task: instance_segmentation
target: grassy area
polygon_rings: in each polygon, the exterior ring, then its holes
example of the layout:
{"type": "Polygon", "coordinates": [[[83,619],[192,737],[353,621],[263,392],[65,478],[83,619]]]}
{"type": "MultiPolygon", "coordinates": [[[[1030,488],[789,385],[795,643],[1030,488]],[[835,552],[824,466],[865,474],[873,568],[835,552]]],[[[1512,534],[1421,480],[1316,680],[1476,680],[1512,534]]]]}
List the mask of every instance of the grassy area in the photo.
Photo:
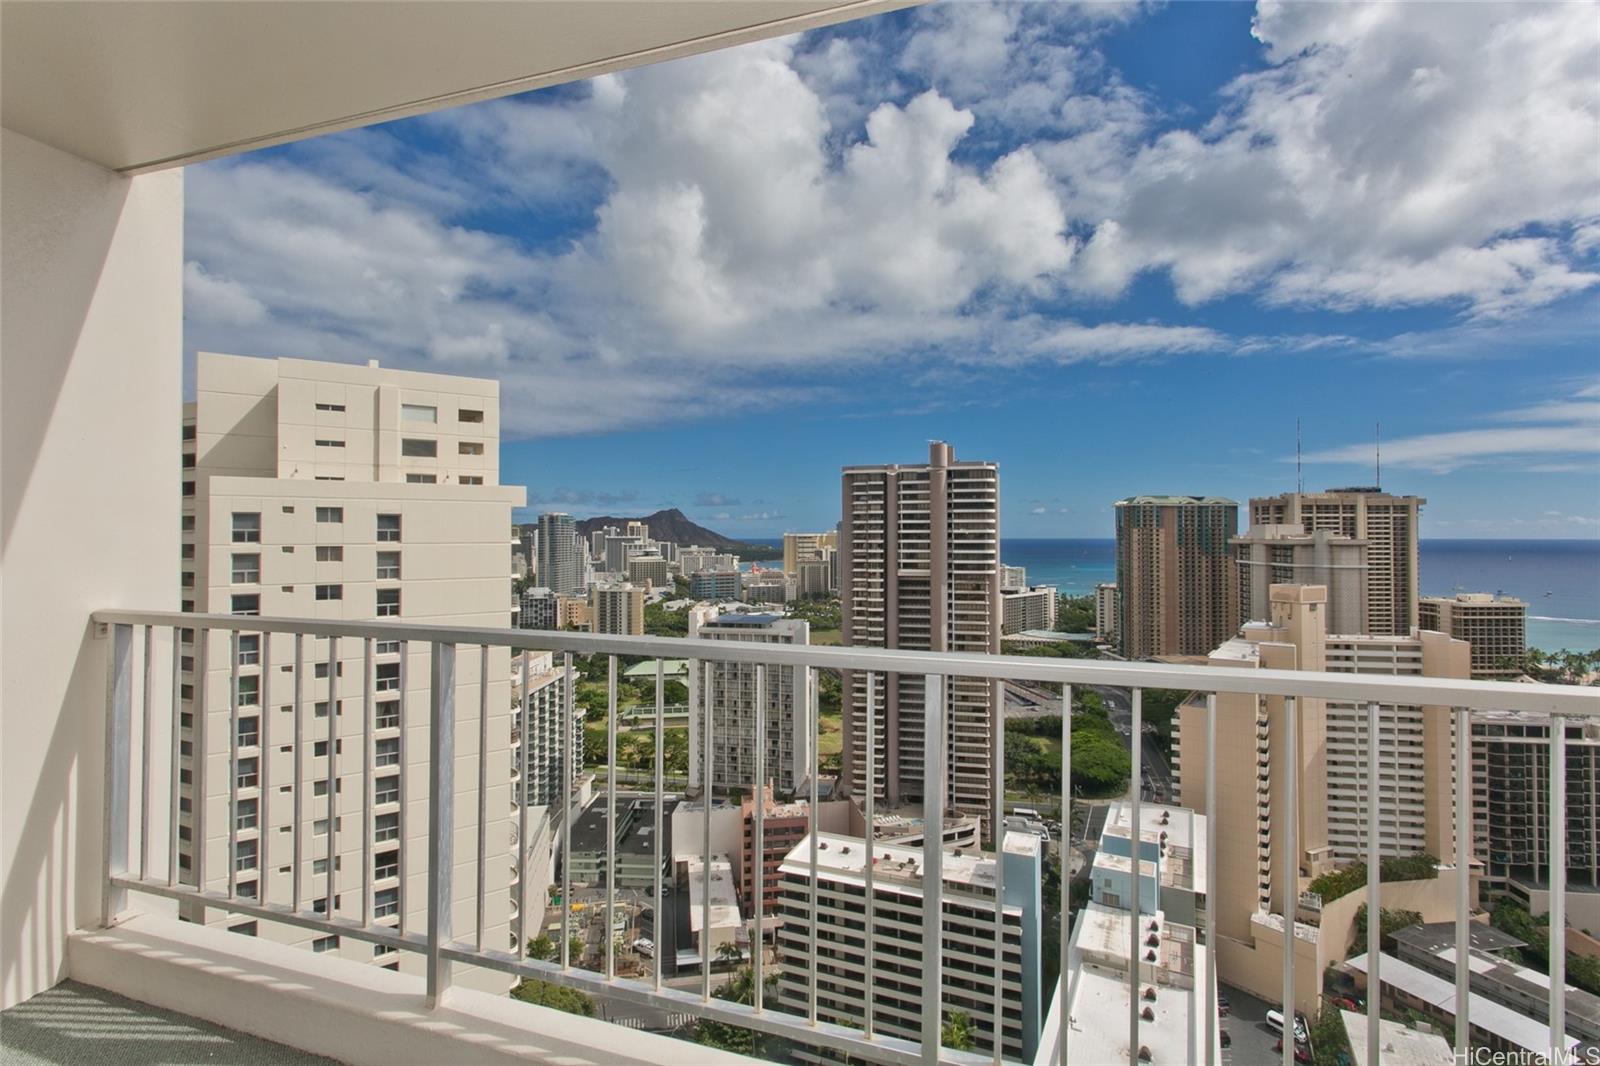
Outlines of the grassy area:
{"type": "Polygon", "coordinates": [[[842,750],[842,718],[835,716],[825,716],[820,718],[819,725],[818,752],[820,758],[825,759],[831,756],[838,755],[842,750]]]}
{"type": "Polygon", "coordinates": [[[810,644],[815,645],[837,646],[841,644],[841,629],[825,629],[823,630],[812,630],[810,634],[810,644]]]}

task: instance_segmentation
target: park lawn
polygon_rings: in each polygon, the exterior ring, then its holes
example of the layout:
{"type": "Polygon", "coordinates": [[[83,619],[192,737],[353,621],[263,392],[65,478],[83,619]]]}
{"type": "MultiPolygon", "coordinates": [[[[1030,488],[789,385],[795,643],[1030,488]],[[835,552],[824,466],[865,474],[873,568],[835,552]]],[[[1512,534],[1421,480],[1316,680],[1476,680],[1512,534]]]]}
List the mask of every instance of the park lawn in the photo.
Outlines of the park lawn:
{"type": "Polygon", "coordinates": [[[811,645],[837,646],[841,645],[841,629],[829,629],[821,630],[813,629],[810,634],[810,641],[811,645]]]}
{"type": "Polygon", "coordinates": [[[838,716],[822,716],[819,722],[818,755],[823,759],[833,755],[838,755],[842,750],[842,719],[838,716]]]}

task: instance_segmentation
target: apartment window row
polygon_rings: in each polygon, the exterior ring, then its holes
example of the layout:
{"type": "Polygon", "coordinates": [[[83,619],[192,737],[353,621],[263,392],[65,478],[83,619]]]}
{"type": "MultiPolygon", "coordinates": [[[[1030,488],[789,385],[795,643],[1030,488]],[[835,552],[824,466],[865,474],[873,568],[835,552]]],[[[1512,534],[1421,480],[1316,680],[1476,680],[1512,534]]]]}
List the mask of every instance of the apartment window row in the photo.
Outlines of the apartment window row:
{"type": "MultiPolygon", "coordinates": [[[[438,424],[438,408],[432,405],[402,403],[401,408],[401,421],[429,424],[438,424]]],[[[480,409],[472,409],[458,408],[457,422],[480,424],[484,421],[484,412],[480,409]]]]}
{"type": "Polygon", "coordinates": [[[316,447],[337,448],[343,449],[347,443],[342,439],[330,438],[319,438],[315,440],[316,447]]]}
{"type": "Polygon", "coordinates": [[[345,412],[346,406],[341,403],[319,402],[314,405],[317,411],[340,413],[345,412]]]}

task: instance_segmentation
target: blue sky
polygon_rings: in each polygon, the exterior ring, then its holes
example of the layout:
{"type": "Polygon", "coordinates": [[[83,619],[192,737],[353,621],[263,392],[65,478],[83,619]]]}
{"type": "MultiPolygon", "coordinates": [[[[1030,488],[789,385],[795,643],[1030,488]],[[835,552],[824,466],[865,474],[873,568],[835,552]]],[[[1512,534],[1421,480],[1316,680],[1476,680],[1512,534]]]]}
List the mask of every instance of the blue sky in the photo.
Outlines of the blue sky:
{"type": "Polygon", "coordinates": [[[1591,4],[1000,4],[948,3],[189,168],[185,340],[189,349],[349,360],[498,378],[502,383],[502,481],[528,485],[529,512],[644,513],[669,505],[728,535],[767,536],[836,522],[840,465],[922,459],[929,437],[1001,465],[1005,536],[1110,536],[1112,501],[1139,492],[1258,495],[1294,487],[1295,418],[1302,420],[1307,488],[1371,482],[1374,426],[1382,422],[1384,487],[1427,496],[1424,536],[1600,537],[1600,20],[1591,4]]]}

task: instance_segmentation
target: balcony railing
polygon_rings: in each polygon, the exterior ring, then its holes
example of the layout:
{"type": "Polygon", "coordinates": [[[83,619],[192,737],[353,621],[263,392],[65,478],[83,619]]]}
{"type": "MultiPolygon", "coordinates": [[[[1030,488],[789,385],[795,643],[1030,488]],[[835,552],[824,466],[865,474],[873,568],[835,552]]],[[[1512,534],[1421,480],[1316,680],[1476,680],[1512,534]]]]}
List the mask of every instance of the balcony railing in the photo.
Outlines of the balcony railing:
{"type": "MultiPolygon", "coordinates": [[[[1437,679],[584,634],[548,631],[102,610],[94,620],[110,629],[104,920],[109,925],[129,907],[129,891],[374,944],[386,959],[403,952],[423,959],[430,1007],[451,987],[453,966],[479,967],[574,988],[617,1002],[724,1022],[858,1060],[892,1064],[1003,1061],[995,1020],[1013,1021],[1015,994],[1000,967],[982,976],[992,990],[988,1056],[941,1048],[942,995],[920,995],[920,1034],[913,1038],[882,1033],[873,1010],[874,974],[903,969],[868,935],[864,937],[865,998],[857,1026],[819,1016],[818,968],[805,975],[805,1009],[792,1013],[765,1002],[763,951],[752,951],[753,1004],[744,1005],[712,996],[712,804],[704,801],[699,991],[664,987],[659,963],[645,981],[618,977],[616,956],[618,657],[657,658],[653,787],[653,922],[662,916],[665,699],[659,659],[688,659],[689,708],[701,708],[705,737],[713,730],[712,700],[700,700],[712,663],[753,664],[760,694],[772,669],[795,669],[796,706],[813,738],[809,782],[809,899],[818,895],[818,670],[846,670],[863,677],[868,708],[881,706],[887,675],[923,678],[925,761],[921,988],[948,989],[940,914],[947,918],[944,838],[948,781],[946,693],[950,678],[1022,681],[1062,688],[1062,826],[1071,823],[1072,686],[1130,689],[1133,738],[1142,735],[1141,690],[1159,688],[1206,693],[1206,815],[1216,813],[1216,692],[1336,701],[1365,707],[1368,750],[1377,750],[1380,704],[1453,707],[1456,737],[1468,738],[1472,710],[1519,710],[1600,721],[1600,692],[1571,687],[1437,679]],[[609,656],[605,940],[599,971],[582,970],[572,956],[571,816],[559,816],[561,907],[559,960],[527,957],[528,877],[511,880],[513,943],[502,948],[486,940],[486,871],[506,861],[489,843],[490,681],[491,648],[513,653],[561,652],[568,681],[564,723],[573,721],[574,655],[609,656]],[[259,773],[269,773],[273,746],[293,743],[293,785],[287,818],[276,780],[256,780],[254,819],[265,830],[290,821],[289,842],[261,839],[256,888],[245,895],[239,882],[241,779],[229,771],[220,786],[205,781],[207,718],[227,713],[228,766],[240,761],[240,637],[259,639],[259,773]],[[429,667],[425,757],[398,750],[401,773],[426,774],[426,790],[377,783],[374,642],[427,646],[429,667]],[[305,639],[328,640],[328,676],[336,677],[340,643],[361,649],[360,726],[337,737],[339,715],[307,714],[305,639]],[[341,783],[361,789],[359,904],[335,903],[341,783]],[[273,644],[270,633],[294,648],[290,736],[275,736],[273,644]],[[226,875],[208,875],[205,800],[225,791],[228,801],[226,875]],[[171,727],[166,736],[155,727],[156,632],[172,631],[171,727]],[[476,732],[476,818],[460,819],[457,744],[463,726],[476,732]],[[457,846],[472,837],[472,928],[457,929],[457,846]],[[229,706],[207,707],[206,663],[227,640],[229,706]],[[408,794],[426,797],[425,857],[416,857],[405,824],[408,794]],[[191,725],[182,725],[179,678],[188,642],[198,663],[191,725]],[[280,861],[286,845],[294,865],[288,893],[271,889],[268,847],[280,861]],[[457,706],[459,670],[477,668],[480,700],[475,710],[457,706]],[[316,805],[310,758],[324,758],[325,814],[316,805]],[[169,746],[172,780],[152,780],[153,752],[169,746]],[[151,819],[168,818],[166,854],[157,854],[151,819]],[[399,801],[397,813],[375,817],[378,796],[399,801]],[[202,758],[179,756],[186,731],[202,758]],[[180,792],[193,789],[192,814],[180,814],[180,792]],[[419,903],[427,916],[419,929],[405,915],[419,903]],[[426,876],[408,880],[407,863],[419,861],[426,876]],[[188,877],[180,871],[179,852],[192,850],[188,877]],[[193,824],[187,845],[180,843],[180,819],[193,824]],[[375,858],[375,840],[398,842],[375,858]],[[375,888],[378,875],[399,885],[375,888]]],[[[1551,1031],[1564,1033],[1565,817],[1549,823],[1551,1031]]],[[[1045,1020],[1068,1005],[1068,892],[1061,892],[1061,978],[1040,996],[1042,1037],[1035,1063],[1069,1061],[1072,1025],[1045,1020]]],[[[1271,860],[1292,885],[1298,885],[1296,759],[1285,760],[1287,812],[1271,860]]],[[[1141,1045],[1141,921],[1134,891],[1128,960],[1130,1062],[1141,1045]]],[[[1456,884],[1456,984],[1464,989],[1468,973],[1469,878],[1456,884]]],[[[1379,804],[1366,809],[1368,913],[1379,911],[1379,804]]],[[[1205,1017],[1205,1062],[1215,1063],[1218,1045],[1214,969],[1190,1002],[1205,1017]]],[[[1551,808],[1565,811],[1565,731],[1553,729],[1551,808]]],[[[493,815],[516,819],[514,871],[528,868],[527,805],[493,815]]],[[[871,826],[882,761],[864,759],[860,794],[871,826]]],[[[559,730],[563,795],[582,764],[567,728],[559,730]]],[[[1380,1062],[1379,994],[1368,994],[1368,1061],[1380,1062]]],[[[1370,990],[1379,989],[1379,921],[1369,921],[1367,943],[1370,990]]],[[[817,956],[819,920],[814,906],[802,929],[783,932],[817,956]]],[[[753,863],[754,928],[762,928],[767,863],[753,863]]],[[[1455,774],[1458,830],[1470,809],[1470,772],[1455,774]]],[[[863,867],[865,928],[874,929],[874,863],[863,867]]],[[[766,777],[764,719],[759,716],[752,790],[766,777]]],[[[1285,951],[1282,1002],[1295,1003],[1294,951],[1285,951]]],[[[417,721],[407,707],[406,654],[395,686],[402,722],[417,721]]],[[[1457,831],[1455,863],[1464,872],[1471,864],[1469,834],[1457,831]]],[[[989,817],[1004,817],[1003,775],[995,773],[989,817]]],[[[856,725],[869,751],[877,750],[875,713],[856,725]]],[[[994,956],[1007,944],[1003,907],[995,907],[994,956]]],[[[520,736],[530,735],[530,701],[511,710],[520,736]]],[[[1458,1047],[1472,1030],[1464,995],[1456,1017],[1458,1047]]],[[[696,786],[709,798],[713,767],[702,757],[696,786]]],[[[1204,928],[1216,929],[1216,890],[1206,892],[1204,928]]],[[[1379,759],[1367,759],[1367,792],[1377,799],[1379,759]]],[[[1293,751],[1298,716],[1290,703],[1282,720],[1293,751]]],[[[996,729],[992,768],[1004,767],[1004,729],[996,729]]],[[[1133,743],[1132,781],[1142,781],[1142,744],[1133,743]]],[[[1207,870],[1217,871],[1215,832],[1205,841],[1207,870]]],[[[760,851],[766,815],[754,806],[754,838],[760,851]]],[[[995,862],[994,899],[1003,899],[1002,863],[995,862]]],[[[1133,790],[1131,824],[1139,825],[1140,790],[1133,790]]],[[[1077,1019],[1075,1024],[1119,1024],[1107,1019],[1077,1019]]]]}

